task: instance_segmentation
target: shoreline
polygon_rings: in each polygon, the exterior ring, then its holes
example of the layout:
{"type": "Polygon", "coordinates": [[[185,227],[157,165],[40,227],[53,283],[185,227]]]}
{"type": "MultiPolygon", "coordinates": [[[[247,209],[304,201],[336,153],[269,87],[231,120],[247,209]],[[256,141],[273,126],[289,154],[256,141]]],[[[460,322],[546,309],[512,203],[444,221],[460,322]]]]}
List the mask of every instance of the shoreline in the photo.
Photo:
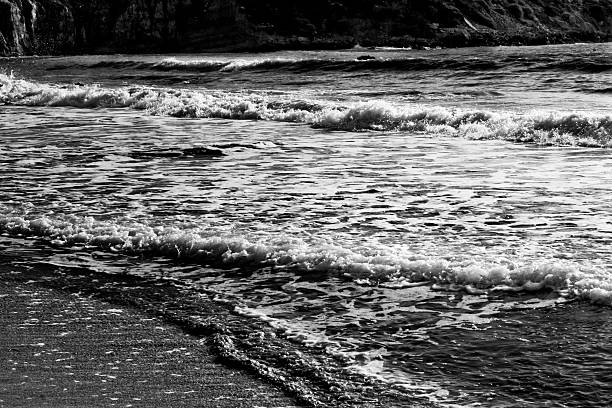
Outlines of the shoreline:
{"type": "Polygon", "coordinates": [[[73,407],[96,406],[136,406],[251,407],[295,407],[300,406],[278,387],[238,369],[220,363],[204,339],[189,335],[177,327],[128,307],[119,307],[101,300],[44,286],[36,282],[11,282],[2,276],[0,280],[0,315],[3,333],[0,337],[0,407],[37,406],[73,407]]]}
{"type": "MultiPolygon", "coordinates": [[[[269,326],[265,321],[245,317],[234,312],[232,304],[213,301],[209,294],[200,292],[171,279],[122,273],[105,273],[78,266],[61,266],[34,260],[12,245],[14,250],[0,257],[0,311],[6,331],[0,337],[0,358],[8,363],[4,373],[0,367],[0,407],[43,406],[44,399],[52,398],[52,406],[100,406],[101,400],[90,398],[111,397],[100,392],[88,392],[88,400],[65,382],[49,391],[14,373],[36,377],[41,381],[49,377],[100,388],[103,376],[124,373],[124,381],[115,384],[120,398],[145,398],[131,395],[141,376],[157,378],[156,382],[172,384],[175,376],[190,389],[163,389],[169,393],[154,394],[161,399],[131,406],[273,407],[322,406],[329,407],[430,407],[434,405],[418,396],[399,392],[379,382],[345,370],[332,357],[285,339],[282,332],[269,326]],[[41,369],[41,363],[29,366],[41,346],[47,353],[42,358],[60,349],[64,343],[73,350],[71,355],[82,356],[66,369],[59,356],[46,361],[48,368],[41,369]],[[135,365],[131,353],[135,343],[144,348],[142,358],[135,365]],[[155,366],[160,354],[165,358],[163,366],[173,370],[161,369],[155,366]],[[33,403],[20,399],[25,394],[41,398],[33,403]],[[61,405],[66,395],[77,400],[73,405],[61,405]],[[233,378],[227,390],[221,385],[227,377],[233,378]],[[365,386],[376,397],[362,394],[365,386]],[[97,360],[104,361],[106,365],[94,365],[97,360]],[[122,371],[128,362],[132,370],[122,371]],[[101,369],[118,367],[109,373],[101,369]],[[16,366],[8,359],[22,362],[16,366]],[[111,365],[118,360],[123,365],[111,365]],[[1,384],[11,384],[6,390],[1,384]]],[[[143,395],[153,395],[156,387],[143,388],[143,395]]],[[[104,400],[104,407],[114,400],[104,400]]]]}

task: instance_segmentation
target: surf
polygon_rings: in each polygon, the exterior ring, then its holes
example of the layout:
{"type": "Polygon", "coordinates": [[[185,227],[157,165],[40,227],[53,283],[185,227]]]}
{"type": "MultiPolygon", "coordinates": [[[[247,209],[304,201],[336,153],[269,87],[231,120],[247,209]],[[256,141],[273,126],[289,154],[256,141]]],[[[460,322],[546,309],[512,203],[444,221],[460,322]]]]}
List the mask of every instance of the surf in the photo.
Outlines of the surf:
{"type": "Polygon", "coordinates": [[[385,131],[414,132],[479,140],[502,140],[511,142],[558,146],[612,147],[612,116],[581,113],[535,111],[524,113],[454,108],[413,104],[398,105],[381,100],[342,104],[327,101],[305,100],[293,100],[288,96],[251,92],[205,91],[135,87],[110,88],[97,85],[64,85],[35,82],[0,73],[0,104],[9,105],[90,108],[127,108],[144,112],[148,114],[184,118],[217,118],[241,120],[260,120],[303,123],[318,128],[341,131],[385,131]]]}
{"type": "Polygon", "coordinates": [[[205,225],[187,230],[170,226],[153,226],[136,222],[126,224],[109,221],[99,221],[91,217],[33,217],[12,215],[6,207],[0,217],[0,232],[15,237],[39,238],[57,246],[69,248],[76,247],[107,250],[128,255],[143,254],[150,256],[160,256],[224,268],[243,267],[276,267],[343,276],[365,285],[381,285],[398,288],[426,282],[446,290],[463,290],[469,293],[533,291],[550,290],[558,292],[560,296],[583,299],[612,307],[612,277],[605,271],[568,261],[551,259],[528,262],[500,257],[476,258],[453,255],[450,259],[436,258],[413,252],[379,245],[364,249],[348,248],[330,243],[319,243],[288,236],[260,236],[228,232],[224,233],[205,225]]]}

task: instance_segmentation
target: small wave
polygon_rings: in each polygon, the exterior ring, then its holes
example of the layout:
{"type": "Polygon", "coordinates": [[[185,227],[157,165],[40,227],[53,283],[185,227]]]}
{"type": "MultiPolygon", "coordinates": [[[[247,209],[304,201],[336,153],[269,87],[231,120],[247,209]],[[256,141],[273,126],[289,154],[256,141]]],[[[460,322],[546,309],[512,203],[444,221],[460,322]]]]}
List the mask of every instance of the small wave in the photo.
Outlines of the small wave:
{"type": "Polygon", "coordinates": [[[330,129],[351,131],[360,130],[390,130],[411,131],[458,136],[474,139],[495,139],[544,145],[571,145],[608,147],[612,146],[612,116],[592,116],[581,114],[546,113],[536,112],[525,114],[516,114],[504,112],[474,111],[464,111],[438,107],[423,108],[418,106],[396,107],[384,102],[376,101],[355,106],[345,110],[334,110],[320,116],[313,122],[314,126],[330,129]]]}
{"type": "Polygon", "coordinates": [[[182,60],[175,58],[166,58],[159,62],[135,64],[138,68],[147,68],[155,70],[171,71],[169,70],[182,71],[211,72],[216,71],[226,72],[248,70],[263,70],[287,67],[292,67],[296,64],[305,63],[307,66],[310,62],[318,60],[273,59],[241,59],[225,61],[217,60],[208,60],[204,59],[198,60],[182,60]]]}
{"type": "Polygon", "coordinates": [[[248,59],[226,60],[193,59],[183,60],[173,57],[159,61],[151,62],[132,60],[117,60],[101,61],[90,64],[61,65],[56,65],[46,68],[53,71],[75,68],[86,69],[93,69],[106,68],[122,70],[126,69],[137,70],[172,71],[195,72],[225,72],[255,70],[279,69],[286,68],[290,69],[309,68],[315,68],[320,63],[324,66],[325,60],[270,59],[248,59]]]}
{"type": "Polygon", "coordinates": [[[351,71],[374,70],[414,71],[429,70],[452,69],[487,70],[497,69],[501,67],[499,63],[475,58],[466,60],[421,58],[405,58],[399,59],[379,58],[368,55],[362,55],[350,60],[334,59],[240,59],[223,62],[206,60],[181,60],[174,58],[169,58],[157,63],[147,65],[139,65],[138,68],[144,68],[168,70],[222,71],[226,72],[235,71],[260,70],[285,70],[301,72],[316,71],[351,71]]]}
{"type": "Polygon", "coordinates": [[[477,140],[499,140],[546,145],[561,145],[599,147],[612,147],[612,116],[590,115],[581,113],[533,112],[523,114],[508,112],[496,112],[481,110],[465,110],[409,104],[398,106],[379,100],[345,106],[328,102],[276,99],[274,95],[241,92],[169,90],[133,87],[129,88],[106,88],[99,86],[52,85],[21,80],[0,73],[0,104],[11,104],[31,106],[67,106],[83,108],[128,108],[145,111],[152,115],[195,118],[249,119],[305,123],[319,128],[347,131],[406,131],[462,137],[477,140]]]}
{"type": "Polygon", "coordinates": [[[483,260],[467,258],[438,259],[388,248],[353,249],[327,244],[308,243],[297,238],[277,236],[256,239],[239,235],[222,233],[203,227],[186,230],[170,227],[154,227],[140,223],[125,224],[71,216],[53,218],[18,216],[5,208],[0,218],[0,232],[14,237],[37,237],[49,240],[56,245],[67,247],[77,246],[98,248],[129,254],[149,254],[155,256],[163,256],[211,265],[231,267],[246,266],[275,266],[320,273],[341,274],[363,284],[382,284],[389,287],[403,287],[425,282],[446,290],[465,290],[471,293],[484,293],[488,291],[527,291],[554,290],[567,297],[583,298],[599,304],[612,305],[612,275],[604,271],[587,268],[575,263],[549,260],[533,263],[524,263],[503,258],[483,260]]]}
{"type": "Polygon", "coordinates": [[[59,70],[75,68],[86,69],[108,68],[122,70],[126,69],[137,70],[207,72],[220,72],[284,70],[298,72],[321,71],[396,71],[403,72],[436,70],[473,71],[525,70],[542,71],[555,70],[600,73],[612,70],[612,64],[605,58],[574,58],[561,60],[551,57],[518,58],[513,56],[502,59],[475,57],[459,59],[444,57],[427,57],[415,56],[399,58],[391,58],[365,54],[350,59],[316,58],[266,58],[220,59],[183,59],[171,57],[151,62],[135,60],[104,60],[89,64],[65,65],[61,64],[47,68],[51,70],[59,70]]]}
{"type": "Polygon", "coordinates": [[[285,70],[298,72],[321,71],[346,71],[379,70],[412,71],[437,70],[443,69],[458,70],[474,70],[478,71],[498,69],[504,67],[499,62],[484,60],[476,58],[465,60],[422,58],[411,58],[395,59],[358,56],[357,58],[348,60],[336,59],[296,59],[278,58],[222,60],[209,60],[205,59],[195,60],[183,60],[172,57],[156,62],[146,62],[133,60],[107,61],[102,61],[87,65],[70,66],[60,65],[47,68],[51,70],[61,70],[71,68],[91,69],[102,68],[167,71],[206,72],[227,72],[265,70],[285,70]]]}

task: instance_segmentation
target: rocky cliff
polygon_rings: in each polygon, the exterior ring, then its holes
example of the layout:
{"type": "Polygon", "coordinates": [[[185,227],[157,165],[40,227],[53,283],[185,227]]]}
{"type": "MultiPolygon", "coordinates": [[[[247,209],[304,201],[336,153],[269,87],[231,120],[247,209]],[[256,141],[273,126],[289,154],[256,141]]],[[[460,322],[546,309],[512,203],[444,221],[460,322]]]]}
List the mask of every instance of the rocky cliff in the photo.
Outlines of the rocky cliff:
{"type": "Polygon", "coordinates": [[[352,46],[358,43],[364,45],[419,46],[456,46],[498,44],[535,44],[574,41],[604,41],[612,39],[612,0],[293,0],[0,0],[0,55],[54,54],[108,52],[169,52],[219,50],[253,50],[287,48],[323,48],[352,46]]]}

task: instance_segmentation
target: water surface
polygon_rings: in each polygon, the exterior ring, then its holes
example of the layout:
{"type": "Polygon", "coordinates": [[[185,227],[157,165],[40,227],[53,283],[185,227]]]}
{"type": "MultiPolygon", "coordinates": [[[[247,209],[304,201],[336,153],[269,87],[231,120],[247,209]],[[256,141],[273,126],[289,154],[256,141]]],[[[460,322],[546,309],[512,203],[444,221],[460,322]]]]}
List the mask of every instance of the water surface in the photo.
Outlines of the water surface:
{"type": "MultiPolygon", "coordinates": [[[[378,380],[381,388],[446,406],[604,406],[611,403],[610,306],[612,302],[611,246],[612,143],[610,43],[536,47],[509,47],[422,51],[383,49],[259,54],[38,57],[0,60],[0,241],[7,264],[87,269],[99,273],[169,278],[232,308],[234,314],[266,323],[274,333],[314,356],[322,352],[329,360],[321,375],[361,396],[342,402],[335,387],[316,397],[328,405],[374,405],[378,394],[367,383],[378,380]],[[357,376],[349,380],[337,370],[347,370],[357,376]]],[[[275,368],[273,347],[266,353],[245,350],[249,358],[275,368]]]]}

